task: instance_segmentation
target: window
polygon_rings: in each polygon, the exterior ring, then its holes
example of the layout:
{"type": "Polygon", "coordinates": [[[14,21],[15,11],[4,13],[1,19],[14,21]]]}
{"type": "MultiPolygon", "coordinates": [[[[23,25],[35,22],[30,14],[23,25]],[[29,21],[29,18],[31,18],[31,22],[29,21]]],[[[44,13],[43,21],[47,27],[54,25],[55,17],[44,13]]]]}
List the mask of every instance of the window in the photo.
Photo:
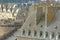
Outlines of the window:
{"type": "Polygon", "coordinates": [[[58,36],[59,40],[60,38],[60,33],[58,36]]]}
{"type": "Polygon", "coordinates": [[[40,38],[42,36],[43,32],[41,30],[40,33],[40,38]]]}
{"type": "Polygon", "coordinates": [[[46,39],[48,36],[48,32],[46,32],[46,39]]]}
{"type": "Polygon", "coordinates": [[[25,34],[25,30],[23,28],[23,36],[25,34]]]}
{"type": "Polygon", "coordinates": [[[28,25],[31,26],[31,23],[28,25]]]}
{"type": "Polygon", "coordinates": [[[54,28],[57,29],[57,26],[54,28]]]}
{"type": "Polygon", "coordinates": [[[43,25],[39,26],[42,27],[43,27],[43,25]]]}
{"type": "Polygon", "coordinates": [[[28,35],[31,35],[31,30],[29,30],[28,33],[28,35]]]}
{"type": "Polygon", "coordinates": [[[35,30],[34,32],[34,36],[36,36],[37,35],[37,31],[35,30]]]}
{"type": "Polygon", "coordinates": [[[52,38],[54,38],[54,33],[52,33],[52,38]]]}

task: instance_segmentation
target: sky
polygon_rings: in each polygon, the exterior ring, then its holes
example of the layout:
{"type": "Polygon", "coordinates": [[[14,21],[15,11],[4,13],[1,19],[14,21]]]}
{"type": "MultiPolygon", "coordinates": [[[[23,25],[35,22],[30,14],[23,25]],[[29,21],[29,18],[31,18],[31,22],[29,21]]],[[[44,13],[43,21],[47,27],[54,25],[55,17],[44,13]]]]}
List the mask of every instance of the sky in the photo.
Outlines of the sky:
{"type": "MultiPolygon", "coordinates": [[[[24,2],[28,2],[29,0],[0,0],[0,4],[1,3],[12,2],[10,3],[14,2],[18,2],[16,3],[21,2],[19,3],[24,2]]],[[[39,0],[32,0],[30,1],[34,1],[39,2],[39,0]]]]}

